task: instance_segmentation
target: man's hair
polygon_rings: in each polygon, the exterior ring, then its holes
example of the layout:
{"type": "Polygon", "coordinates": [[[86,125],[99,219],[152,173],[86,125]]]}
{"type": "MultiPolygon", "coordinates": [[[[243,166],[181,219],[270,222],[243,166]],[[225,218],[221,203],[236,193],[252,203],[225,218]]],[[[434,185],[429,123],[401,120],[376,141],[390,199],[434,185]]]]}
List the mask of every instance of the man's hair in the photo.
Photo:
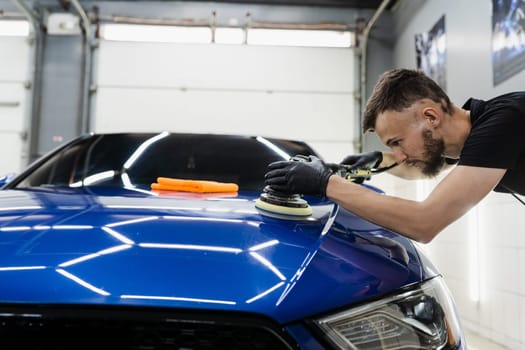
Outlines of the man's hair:
{"type": "Polygon", "coordinates": [[[378,114],[389,110],[399,112],[420,100],[426,98],[440,104],[445,113],[451,113],[453,108],[450,99],[440,86],[433,80],[425,75],[422,71],[418,70],[402,69],[393,69],[383,73],[379,78],[370,97],[367,102],[363,117],[363,131],[366,132],[375,129],[375,125],[378,114]]]}

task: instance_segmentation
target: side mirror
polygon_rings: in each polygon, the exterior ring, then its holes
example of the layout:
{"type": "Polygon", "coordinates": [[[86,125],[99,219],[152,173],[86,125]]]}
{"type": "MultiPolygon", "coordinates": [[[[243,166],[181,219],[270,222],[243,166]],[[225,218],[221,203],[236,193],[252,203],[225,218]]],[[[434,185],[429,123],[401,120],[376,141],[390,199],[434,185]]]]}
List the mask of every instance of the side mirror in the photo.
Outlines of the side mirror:
{"type": "Polygon", "coordinates": [[[8,183],[14,178],[18,175],[15,173],[9,173],[1,177],[0,178],[0,188],[1,188],[8,183]]]}

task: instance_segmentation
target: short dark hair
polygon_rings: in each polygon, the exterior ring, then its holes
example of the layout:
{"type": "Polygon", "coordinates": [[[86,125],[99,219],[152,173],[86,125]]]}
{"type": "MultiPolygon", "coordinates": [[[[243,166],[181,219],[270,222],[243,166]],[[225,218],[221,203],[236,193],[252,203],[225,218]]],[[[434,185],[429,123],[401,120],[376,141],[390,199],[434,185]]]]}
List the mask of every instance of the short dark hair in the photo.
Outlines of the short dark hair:
{"type": "Polygon", "coordinates": [[[444,112],[448,113],[452,113],[452,104],[449,98],[442,88],[433,80],[427,76],[420,70],[402,69],[393,69],[385,72],[380,76],[366,105],[363,117],[363,133],[375,129],[375,125],[378,114],[388,110],[401,111],[419,100],[426,98],[440,104],[444,112]]]}

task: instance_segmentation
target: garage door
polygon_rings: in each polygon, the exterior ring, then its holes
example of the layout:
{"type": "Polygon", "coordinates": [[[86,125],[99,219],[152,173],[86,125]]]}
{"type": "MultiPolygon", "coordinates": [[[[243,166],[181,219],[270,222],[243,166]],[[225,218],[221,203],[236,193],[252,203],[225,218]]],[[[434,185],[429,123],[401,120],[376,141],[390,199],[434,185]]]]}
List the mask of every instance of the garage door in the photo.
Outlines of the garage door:
{"type": "Polygon", "coordinates": [[[352,140],[354,133],[354,50],[347,48],[329,48],[204,44],[190,44],[112,41],[102,40],[96,53],[95,76],[96,90],[92,112],[92,130],[99,132],[134,131],[160,131],[164,130],[185,132],[253,134],[270,137],[281,137],[306,140],[327,159],[335,161],[353,151],[352,140]]]}
{"type": "Polygon", "coordinates": [[[0,148],[3,150],[0,159],[0,177],[10,172],[19,172],[27,162],[28,157],[25,138],[25,131],[27,128],[27,121],[30,108],[27,104],[30,91],[24,87],[29,81],[30,64],[29,59],[31,52],[28,42],[27,35],[23,36],[0,35],[0,76],[0,148]]]}

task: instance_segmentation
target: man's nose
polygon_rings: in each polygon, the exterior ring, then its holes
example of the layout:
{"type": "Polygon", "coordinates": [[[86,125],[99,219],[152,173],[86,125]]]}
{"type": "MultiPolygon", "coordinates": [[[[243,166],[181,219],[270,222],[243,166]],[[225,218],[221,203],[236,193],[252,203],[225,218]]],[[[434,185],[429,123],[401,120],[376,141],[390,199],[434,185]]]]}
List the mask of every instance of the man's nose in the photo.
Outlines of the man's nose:
{"type": "Polygon", "coordinates": [[[393,151],[394,157],[397,163],[400,164],[407,160],[408,156],[403,152],[399,149],[394,149],[393,151]]]}

